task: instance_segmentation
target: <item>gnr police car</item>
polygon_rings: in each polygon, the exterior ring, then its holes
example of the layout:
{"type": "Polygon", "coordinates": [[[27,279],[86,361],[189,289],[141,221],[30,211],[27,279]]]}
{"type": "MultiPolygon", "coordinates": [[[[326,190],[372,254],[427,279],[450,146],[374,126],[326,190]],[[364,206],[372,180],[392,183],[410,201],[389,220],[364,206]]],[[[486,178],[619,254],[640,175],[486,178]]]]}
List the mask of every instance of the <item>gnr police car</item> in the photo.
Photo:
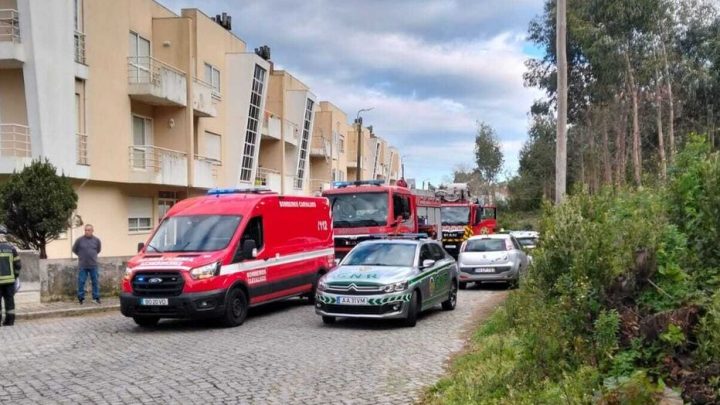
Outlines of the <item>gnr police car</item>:
{"type": "Polygon", "coordinates": [[[406,326],[415,326],[418,314],[438,304],[445,310],[452,310],[456,307],[458,284],[458,269],[455,261],[435,240],[411,238],[369,240],[360,243],[343,259],[339,266],[321,278],[317,286],[316,303],[316,312],[326,324],[334,323],[337,317],[401,319],[406,326]]]}

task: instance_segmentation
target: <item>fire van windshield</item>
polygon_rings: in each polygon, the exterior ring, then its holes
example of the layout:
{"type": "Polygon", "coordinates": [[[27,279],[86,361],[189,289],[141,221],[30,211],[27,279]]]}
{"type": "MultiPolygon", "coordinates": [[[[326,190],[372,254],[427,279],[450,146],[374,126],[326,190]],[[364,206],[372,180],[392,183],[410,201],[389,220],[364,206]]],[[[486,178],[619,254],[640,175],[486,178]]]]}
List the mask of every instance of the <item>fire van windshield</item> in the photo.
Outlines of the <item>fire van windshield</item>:
{"type": "Polygon", "coordinates": [[[388,195],[384,192],[377,192],[373,193],[360,193],[333,195],[328,197],[332,208],[333,224],[334,228],[346,228],[376,226],[385,226],[388,222],[388,195]]]}
{"type": "Polygon", "coordinates": [[[464,225],[468,224],[470,211],[468,207],[456,206],[458,207],[442,207],[441,210],[442,225],[464,225]]]}
{"type": "Polygon", "coordinates": [[[197,252],[216,251],[226,248],[230,242],[242,218],[241,216],[221,215],[194,215],[190,216],[178,216],[170,217],[164,220],[148,245],[148,250],[159,252],[197,252]]]}

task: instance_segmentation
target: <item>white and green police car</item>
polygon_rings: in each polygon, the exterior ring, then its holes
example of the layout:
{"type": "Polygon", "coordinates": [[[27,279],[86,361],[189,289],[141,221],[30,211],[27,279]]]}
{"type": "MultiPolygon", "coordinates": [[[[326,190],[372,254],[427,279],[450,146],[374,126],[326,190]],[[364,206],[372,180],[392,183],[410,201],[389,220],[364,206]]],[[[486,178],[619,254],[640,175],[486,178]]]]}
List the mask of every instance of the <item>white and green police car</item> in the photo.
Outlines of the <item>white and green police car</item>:
{"type": "Polygon", "coordinates": [[[419,313],[440,304],[444,310],[453,310],[457,304],[458,269],[455,261],[442,247],[438,242],[427,239],[415,239],[401,238],[364,241],[357,245],[342,261],[337,267],[322,277],[318,282],[316,297],[316,313],[321,316],[325,324],[335,323],[337,317],[363,318],[402,319],[405,326],[415,326],[419,313]]]}

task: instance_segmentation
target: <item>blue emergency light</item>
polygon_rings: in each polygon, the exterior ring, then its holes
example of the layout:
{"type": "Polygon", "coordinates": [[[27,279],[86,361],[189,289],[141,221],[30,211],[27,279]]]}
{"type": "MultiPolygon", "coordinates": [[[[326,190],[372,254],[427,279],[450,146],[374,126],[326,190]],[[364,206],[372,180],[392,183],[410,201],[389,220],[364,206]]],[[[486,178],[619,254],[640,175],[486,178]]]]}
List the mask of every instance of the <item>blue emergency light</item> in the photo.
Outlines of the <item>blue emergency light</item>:
{"type": "Polygon", "coordinates": [[[213,188],[206,193],[209,195],[215,195],[234,194],[257,193],[265,193],[272,192],[269,188],[247,188],[243,189],[237,188],[213,188]]]}
{"type": "Polygon", "coordinates": [[[344,188],[350,186],[356,186],[369,185],[380,186],[384,184],[386,180],[378,179],[379,180],[374,180],[352,181],[337,181],[332,183],[333,188],[344,188]]]}

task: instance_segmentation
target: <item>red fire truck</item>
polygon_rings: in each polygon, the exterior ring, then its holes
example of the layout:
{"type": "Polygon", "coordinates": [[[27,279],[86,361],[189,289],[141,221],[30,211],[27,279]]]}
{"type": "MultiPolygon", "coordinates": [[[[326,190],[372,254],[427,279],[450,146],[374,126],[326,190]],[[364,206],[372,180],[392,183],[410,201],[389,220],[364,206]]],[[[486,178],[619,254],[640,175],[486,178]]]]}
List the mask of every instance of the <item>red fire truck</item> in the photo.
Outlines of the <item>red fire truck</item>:
{"type": "Polygon", "coordinates": [[[244,321],[249,307],[295,296],[307,296],[312,302],[317,280],[334,265],[332,220],[327,198],[280,196],[266,190],[215,189],[206,196],[183,200],[172,207],[146,244],[140,244],[138,254],[129,261],[122,284],[121,312],[141,326],[153,326],[162,318],[220,318],[227,326],[238,326],[244,321]]]}
{"type": "Polygon", "coordinates": [[[382,235],[423,232],[431,236],[441,234],[440,208],[440,200],[433,195],[418,195],[409,188],[385,185],[383,179],[352,182],[336,182],[333,189],[323,191],[323,196],[328,198],[332,211],[335,240],[335,254],[337,258],[342,258],[356,245],[363,240],[372,239],[382,235]]]}
{"type": "Polygon", "coordinates": [[[441,214],[443,227],[442,242],[446,251],[457,258],[461,244],[472,235],[494,233],[497,227],[496,214],[496,207],[491,205],[481,205],[469,195],[467,184],[461,183],[455,183],[436,190],[435,194],[442,202],[441,214]]]}

